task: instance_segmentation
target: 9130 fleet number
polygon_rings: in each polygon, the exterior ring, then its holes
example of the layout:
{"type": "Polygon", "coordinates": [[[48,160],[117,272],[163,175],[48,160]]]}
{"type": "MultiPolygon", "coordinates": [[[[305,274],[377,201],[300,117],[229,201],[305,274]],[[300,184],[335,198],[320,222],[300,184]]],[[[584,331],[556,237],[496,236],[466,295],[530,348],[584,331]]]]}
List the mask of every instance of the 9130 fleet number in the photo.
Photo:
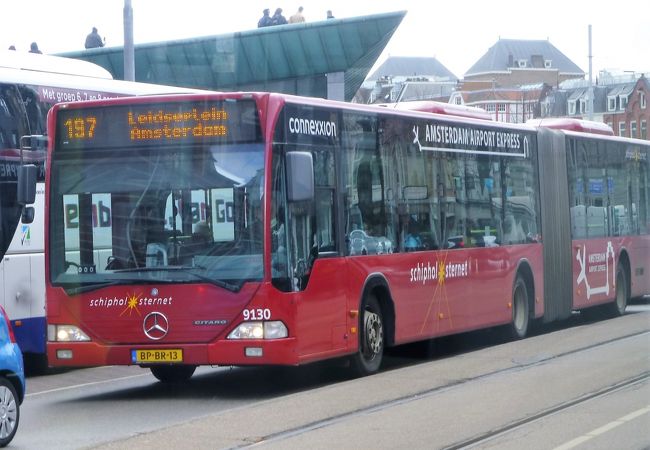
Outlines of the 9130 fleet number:
{"type": "Polygon", "coordinates": [[[271,312],[269,308],[257,308],[253,309],[246,309],[242,311],[244,321],[255,320],[270,320],[271,316],[271,312]]]}

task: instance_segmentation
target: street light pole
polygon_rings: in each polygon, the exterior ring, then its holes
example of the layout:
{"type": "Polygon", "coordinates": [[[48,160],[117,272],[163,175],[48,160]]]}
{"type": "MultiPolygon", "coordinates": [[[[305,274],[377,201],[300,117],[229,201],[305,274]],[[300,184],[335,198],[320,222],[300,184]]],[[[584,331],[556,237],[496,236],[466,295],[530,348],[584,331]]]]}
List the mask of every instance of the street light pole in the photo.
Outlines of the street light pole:
{"type": "Polygon", "coordinates": [[[124,0],[124,8],[123,12],[124,28],[124,80],[131,81],[135,81],[134,47],[133,30],[133,11],[131,3],[131,0],[124,0]]]}
{"type": "Polygon", "coordinates": [[[588,46],[589,56],[588,54],[589,62],[589,73],[588,96],[588,101],[587,105],[588,111],[588,120],[593,121],[594,98],[594,94],[592,76],[592,28],[591,23],[588,27],[588,46]]]}

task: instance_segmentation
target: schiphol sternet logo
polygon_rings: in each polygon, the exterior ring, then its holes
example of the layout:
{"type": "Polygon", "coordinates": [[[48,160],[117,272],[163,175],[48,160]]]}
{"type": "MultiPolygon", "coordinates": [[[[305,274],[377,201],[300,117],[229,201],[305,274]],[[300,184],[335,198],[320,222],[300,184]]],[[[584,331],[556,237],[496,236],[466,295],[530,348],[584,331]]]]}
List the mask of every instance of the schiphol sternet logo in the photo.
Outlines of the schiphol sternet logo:
{"type": "Polygon", "coordinates": [[[172,306],[173,302],[173,296],[161,296],[157,288],[152,288],[149,295],[134,292],[121,296],[112,296],[95,298],[89,299],[89,307],[92,308],[108,310],[120,310],[119,316],[134,316],[132,315],[142,316],[140,309],[141,307],[156,306],[172,306]]]}
{"type": "Polygon", "coordinates": [[[417,283],[426,284],[429,282],[436,282],[440,285],[443,285],[447,279],[460,278],[467,278],[470,274],[470,265],[468,260],[461,262],[448,262],[441,260],[436,260],[433,264],[429,261],[420,263],[410,269],[410,283],[417,283]]]}

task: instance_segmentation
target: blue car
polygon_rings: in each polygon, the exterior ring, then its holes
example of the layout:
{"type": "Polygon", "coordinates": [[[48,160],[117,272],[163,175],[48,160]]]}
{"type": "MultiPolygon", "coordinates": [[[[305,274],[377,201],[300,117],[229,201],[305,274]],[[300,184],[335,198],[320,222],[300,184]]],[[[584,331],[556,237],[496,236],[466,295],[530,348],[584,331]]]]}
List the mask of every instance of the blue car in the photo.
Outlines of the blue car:
{"type": "Polygon", "coordinates": [[[16,340],[7,315],[0,305],[0,351],[0,448],[8,445],[15,435],[18,427],[20,415],[20,406],[25,396],[25,380],[22,354],[16,340]]]}

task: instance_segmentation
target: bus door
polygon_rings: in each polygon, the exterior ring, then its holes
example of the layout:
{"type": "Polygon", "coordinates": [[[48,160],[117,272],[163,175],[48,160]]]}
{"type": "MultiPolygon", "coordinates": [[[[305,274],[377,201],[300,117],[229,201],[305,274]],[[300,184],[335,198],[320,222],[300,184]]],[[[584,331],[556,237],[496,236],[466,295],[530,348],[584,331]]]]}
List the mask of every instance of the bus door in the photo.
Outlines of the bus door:
{"type": "Polygon", "coordinates": [[[296,335],[300,336],[299,353],[305,357],[346,347],[346,292],[344,278],[340,276],[345,270],[343,259],[337,258],[336,231],[334,152],[326,147],[286,146],[289,152],[303,152],[311,154],[315,187],[313,199],[301,201],[285,201],[285,165],[282,161],[285,155],[277,145],[274,151],[272,221],[272,268],[274,285],[281,290],[297,292],[296,335]]]}
{"type": "Polygon", "coordinates": [[[627,189],[622,189],[614,176],[615,168],[603,144],[591,147],[588,141],[575,139],[571,143],[568,159],[568,168],[570,192],[570,209],[572,244],[572,259],[574,279],[574,309],[596,304],[607,298],[613,298],[617,252],[614,246],[615,242],[611,235],[612,221],[608,212],[611,198],[618,190],[627,195],[627,189]]]}

